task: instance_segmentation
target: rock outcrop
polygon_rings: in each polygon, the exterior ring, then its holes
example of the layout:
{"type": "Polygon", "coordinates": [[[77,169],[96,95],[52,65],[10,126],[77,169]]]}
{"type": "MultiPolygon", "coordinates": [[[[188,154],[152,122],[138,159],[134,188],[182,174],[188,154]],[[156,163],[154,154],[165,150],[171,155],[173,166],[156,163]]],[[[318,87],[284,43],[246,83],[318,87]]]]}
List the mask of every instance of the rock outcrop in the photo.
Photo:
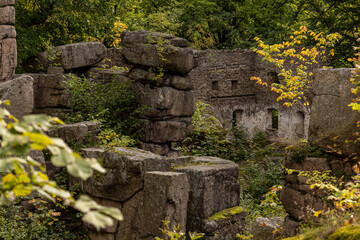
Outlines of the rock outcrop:
{"type": "Polygon", "coordinates": [[[98,42],[83,42],[79,43],[71,44],[55,47],[51,52],[44,52],[39,54],[38,58],[41,64],[47,69],[51,65],[59,65],[66,70],[74,69],[83,67],[87,67],[95,64],[101,61],[105,57],[106,51],[106,47],[102,43],[98,42]],[[49,60],[49,57],[54,58],[54,60],[49,60]]]}
{"type": "Polygon", "coordinates": [[[16,31],[14,26],[15,22],[15,9],[13,5],[15,4],[15,0],[2,0],[0,3],[0,82],[8,81],[14,77],[16,65],[17,65],[17,57],[16,36],[16,31]]]}
{"type": "Polygon", "coordinates": [[[295,162],[290,156],[286,156],[284,164],[284,168],[295,170],[292,174],[285,174],[285,183],[280,195],[280,199],[283,205],[285,210],[289,215],[285,220],[283,227],[284,231],[287,235],[291,236],[297,233],[297,229],[300,221],[307,221],[311,219],[316,220],[312,218],[314,211],[326,210],[328,206],[324,200],[327,195],[326,191],[319,189],[311,189],[308,182],[309,178],[302,176],[298,176],[299,171],[315,171],[324,172],[332,169],[331,168],[330,164],[326,158],[316,158],[310,157],[306,158],[301,162],[295,162]]]}
{"type": "Polygon", "coordinates": [[[354,111],[348,106],[351,102],[351,99],[356,98],[351,92],[352,85],[350,81],[352,69],[338,68],[340,69],[318,69],[314,75],[314,85],[313,89],[315,95],[312,102],[310,124],[310,143],[315,146],[320,148],[325,151],[332,151],[338,155],[346,157],[352,153],[358,153],[360,150],[360,143],[355,144],[353,143],[345,144],[345,140],[355,140],[359,129],[356,122],[360,119],[358,111],[354,111]]]}
{"type": "Polygon", "coordinates": [[[150,68],[156,68],[160,67],[177,74],[187,74],[195,67],[194,50],[189,47],[189,42],[185,39],[166,34],[144,31],[137,31],[133,32],[123,32],[121,36],[123,45],[123,55],[128,62],[150,68]]]}
{"type": "Polygon", "coordinates": [[[140,106],[144,106],[145,109],[141,116],[144,120],[143,134],[141,138],[144,141],[143,148],[149,150],[162,154],[168,154],[170,142],[180,141],[184,139],[192,133],[191,118],[195,110],[193,87],[192,81],[187,74],[196,66],[194,57],[195,57],[194,49],[188,48],[189,42],[184,39],[165,34],[153,33],[145,31],[137,31],[135,32],[124,32],[121,36],[123,44],[122,54],[127,61],[135,66],[130,72],[129,76],[134,81],[133,88],[137,96],[140,106]]]}
{"type": "MultiPolygon", "coordinates": [[[[81,184],[85,192],[104,205],[119,207],[126,217],[124,221],[115,223],[113,227],[101,230],[98,234],[95,230],[90,230],[90,239],[109,239],[113,240],[124,239],[152,239],[156,236],[162,236],[159,228],[163,227],[161,220],[169,219],[171,228],[180,223],[186,231],[192,230],[209,229],[209,218],[218,211],[238,205],[240,189],[238,180],[239,168],[237,164],[223,159],[208,157],[191,157],[167,158],[144,150],[125,148],[117,148],[113,151],[108,151],[98,148],[83,149],[84,156],[97,158],[107,171],[105,174],[96,174],[91,178],[81,184]]],[[[224,223],[213,223],[212,231],[220,231],[218,226],[224,226],[224,223]]]]}

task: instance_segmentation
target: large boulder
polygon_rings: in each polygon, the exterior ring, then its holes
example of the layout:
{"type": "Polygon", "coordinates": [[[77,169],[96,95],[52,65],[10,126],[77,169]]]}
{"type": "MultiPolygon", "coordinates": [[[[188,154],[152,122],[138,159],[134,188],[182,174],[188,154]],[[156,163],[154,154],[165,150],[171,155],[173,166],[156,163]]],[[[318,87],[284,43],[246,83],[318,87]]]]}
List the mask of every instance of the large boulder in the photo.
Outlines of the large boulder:
{"type": "Polygon", "coordinates": [[[52,57],[56,57],[56,60],[52,61],[49,61],[49,52],[44,52],[39,54],[38,58],[41,64],[47,69],[50,65],[59,64],[66,70],[74,69],[78,68],[91,66],[101,61],[105,57],[106,51],[106,47],[102,43],[98,42],[81,42],[83,43],[78,43],[59,46],[54,48],[51,54],[56,56],[50,56],[52,57]]]}
{"type": "Polygon", "coordinates": [[[28,114],[32,113],[34,106],[34,95],[33,86],[34,80],[29,76],[26,75],[19,77],[7,82],[0,83],[0,96],[1,100],[10,100],[11,105],[6,107],[11,113],[13,115],[18,118],[21,118],[28,114]]]}
{"type": "Polygon", "coordinates": [[[351,102],[351,99],[356,97],[351,92],[352,85],[350,81],[352,69],[338,68],[340,69],[318,69],[314,75],[314,96],[311,109],[310,128],[309,140],[311,144],[325,150],[332,150],[340,155],[347,156],[354,152],[359,152],[360,148],[360,143],[354,144],[353,143],[345,144],[345,140],[354,140],[354,134],[359,131],[355,123],[359,120],[360,116],[358,112],[354,111],[348,106],[351,102]]]}
{"type": "Polygon", "coordinates": [[[195,110],[194,96],[192,91],[185,91],[177,90],[173,88],[169,87],[165,87],[153,88],[149,85],[144,85],[140,83],[133,84],[133,88],[137,96],[138,101],[141,106],[146,106],[142,114],[146,117],[158,119],[165,119],[171,117],[191,117],[195,110]]]}
{"type": "Polygon", "coordinates": [[[116,201],[125,201],[129,199],[137,192],[138,192],[144,188],[144,178],[145,170],[149,171],[154,170],[165,170],[170,169],[170,165],[165,163],[163,158],[161,156],[148,152],[136,149],[118,148],[113,152],[106,152],[105,150],[96,148],[87,148],[82,150],[85,157],[97,158],[107,171],[105,174],[96,174],[87,181],[83,183],[84,191],[96,197],[100,197],[116,201]]]}
{"type": "Polygon", "coordinates": [[[187,74],[195,67],[194,54],[195,54],[194,50],[188,47],[189,44],[187,40],[166,34],[155,33],[144,31],[136,31],[132,32],[126,31],[121,34],[123,46],[122,53],[126,60],[132,64],[139,65],[151,68],[156,68],[160,67],[172,72],[183,74],[187,74]]]}

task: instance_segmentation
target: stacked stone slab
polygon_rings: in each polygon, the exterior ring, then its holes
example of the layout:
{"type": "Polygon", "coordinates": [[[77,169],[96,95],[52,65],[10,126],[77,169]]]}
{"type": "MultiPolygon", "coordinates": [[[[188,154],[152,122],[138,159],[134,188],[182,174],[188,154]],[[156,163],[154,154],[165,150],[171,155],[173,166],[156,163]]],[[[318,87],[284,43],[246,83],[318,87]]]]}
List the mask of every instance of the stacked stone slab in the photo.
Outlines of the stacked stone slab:
{"type": "MultiPolygon", "coordinates": [[[[219,225],[213,221],[207,221],[213,214],[227,208],[238,206],[240,189],[238,179],[239,169],[238,165],[230,161],[211,157],[190,157],[168,158],[144,150],[125,148],[118,148],[113,151],[108,151],[98,148],[83,149],[84,156],[98,158],[103,167],[107,170],[105,174],[97,174],[81,184],[86,193],[102,204],[119,208],[124,213],[124,221],[116,222],[113,226],[97,232],[89,226],[90,230],[90,236],[91,240],[104,239],[114,240],[143,239],[153,239],[157,236],[162,236],[159,228],[163,227],[161,220],[169,219],[171,228],[179,224],[184,225],[183,231],[195,230],[199,232],[211,228],[213,232],[217,232],[225,224],[219,225]]],[[[207,231],[209,238],[204,239],[216,239],[213,235],[207,231]]]]}
{"type": "Polygon", "coordinates": [[[308,182],[309,178],[302,176],[298,176],[299,171],[316,171],[323,172],[331,170],[330,164],[326,158],[315,158],[311,157],[305,158],[303,162],[297,162],[290,157],[292,156],[286,156],[284,164],[284,168],[296,170],[293,174],[285,174],[284,185],[280,195],[280,199],[288,215],[285,219],[283,227],[284,233],[288,236],[292,236],[297,234],[297,230],[301,221],[317,220],[312,218],[314,211],[326,210],[329,207],[325,201],[327,195],[326,191],[319,189],[310,189],[310,185],[308,182]]]}
{"type": "Polygon", "coordinates": [[[15,0],[0,0],[0,67],[0,82],[8,81],[14,77],[17,60],[16,35],[16,31],[14,26],[15,22],[15,9],[13,5],[15,4],[15,0]]]}
{"type": "Polygon", "coordinates": [[[135,65],[131,71],[129,76],[134,81],[133,88],[137,95],[140,105],[146,107],[141,117],[144,119],[144,128],[142,139],[144,141],[143,148],[155,152],[166,155],[169,151],[169,143],[183,140],[192,133],[191,118],[195,110],[194,105],[193,85],[188,73],[195,67],[194,50],[188,47],[189,43],[187,40],[169,35],[149,32],[145,31],[136,31],[134,32],[124,32],[121,36],[123,44],[122,54],[126,61],[135,65]]]}

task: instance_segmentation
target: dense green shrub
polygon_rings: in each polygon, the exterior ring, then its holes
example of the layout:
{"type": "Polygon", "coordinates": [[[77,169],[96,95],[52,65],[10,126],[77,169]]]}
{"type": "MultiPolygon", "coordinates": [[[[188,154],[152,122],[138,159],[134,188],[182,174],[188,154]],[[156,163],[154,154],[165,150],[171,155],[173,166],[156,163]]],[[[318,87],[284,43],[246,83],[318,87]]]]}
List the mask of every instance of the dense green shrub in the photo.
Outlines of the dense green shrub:
{"type": "Polygon", "coordinates": [[[13,240],[31,240],[68,239],[88,239],[82,228],[81,214],[73,212],[67,212],[64,210],[59,211],[48,207],[49,204],[42,200],[36,199],[28,200],[28,205],[33,205],[32,209],[25,210],[20,204],[13,204],[6,206],[0,208],[0,239],[13,240]],[[69,214],[71,214],[71,218],[69,218],[69,214]]]}
{"type": "MultiPolygon", "coordinates": [[[[129,83],[120,82],[115,80],[105,82],[103,81],[97,81],[92,78],[80,77],[70,74],[65,77],[64,84],[66,88],[66,92],[70,95],[70,101],[72,112],[65,115],[65,120],[71,123],[86,121],[91,121],[95,120],[101,123],[102,130],[114,133],[117,133],[114,135],[125,135],[135,139],[139,130],[139,121],[137,116],[140,111],[138,107],[135,94],[129,89],[129,83]]],[[[127,141],[133,145],[135,145],[135,141],[127,141]]]]}
{"type": "Polygon", "coordinates": [[[269,158],[264,158],[256,160],[252,159],[248,160],[241,166],[240,175],[240,183],[244,194],[248,196],[245,197],[253,199],[256,203],[260,203],[261,200],[264,194],[266,194],[272,186],[277,185],[282,185],[282,181],[281,178],[283,173],[282,166],[282,161],[276,162],[271,161],[269,158]]]}
{"type": "Polygon", "coordinates": [[[174,144],[175,149],[181,150],[183,155],[204,156],[215,156],[235,161],[245,160],[248,155],[248,150],[246,136],[243,130],[236,128],[232,129],[231,133],[228,132],[217,119],[213,116],[208,108],[210,105],[200,102],[196,103],[196,110],[192,118],[193,132],[191,136],[190,136],[180,143],[174,144]]]}

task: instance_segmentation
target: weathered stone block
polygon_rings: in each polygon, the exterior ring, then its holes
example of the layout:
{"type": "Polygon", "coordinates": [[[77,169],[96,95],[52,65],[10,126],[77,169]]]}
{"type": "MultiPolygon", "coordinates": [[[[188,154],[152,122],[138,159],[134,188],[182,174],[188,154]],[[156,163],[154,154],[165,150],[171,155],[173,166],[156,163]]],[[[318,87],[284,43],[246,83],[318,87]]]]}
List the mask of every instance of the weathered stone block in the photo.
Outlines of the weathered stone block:
{"type": "Polygon", "coordinates": [[[140,231],[142,224],[146,224],[145,223],[140,217],[139,209],[140,209],[143,202],[144,197],[143,191],[140,191],[135,194],[130,200],[126,201],[123,205],[122,212],[124,216],[124,220],[120,222],[119,223],[118,232],[117,230],[116,236],[116,240],[118,240],[139,239],[140,231]]]}
{"type": "Polygon", "coordinates": [[[121,70],[104,69],[96,68],[92,68],[86,73],[87,77],[88,77],[92,78],[97,81],[105,82],[116,81],[124,83],[128,83],[130,82],[130,78],[128,76],[128,72],[121,70]]]}
{"type": "Polygon", "coordinates": [[[288,216],[286,216],[283,225],[283,231],[285,236],[289,236],[289,237],[297,235],[299,226],[300,226],[300,223],[292,218],[288,216]]]}
{"type": "Polygon", "coordinates": [[[152,152],[156,154],[163,155],[163,156],[167,154],[168,153],[170,149],[168,144],[159,144],[145,143],[141,143],[141,149],[152,152]]]}
{"type": "Polygon", "coordinates": [[[145,174],[144,187],[144,198],[143,205],[140,211],[140,218],[142,221],[140,229],[141,229],[141,238],[149,238],[163,235],[159,229],[159,228],[163,227],[162,221],[166,219],[170,221],[170,225],[171,229],[179,224],[186,227],[187,211],[187,207],[189,196],[189,183],[186,174],[178,172],[148,172],[145,174]]]}
{"type": "Polygon", "coordinates": [[[175,167],[175,171],[186,173],[190,186],[190,194],[188,208],[188,219],[187,230],[192,231],[201,225],[202,220],[209,217],[215,213],[227,208],[237,206],[239,202],[240,186],[238,180],[239,170],[239,166],[233,162],[213,157],[195,157],[189,165],[185,166],[181,166],[175,167]]]}
{"type": "Polygon", "coordinates": [[[87,121],[88,122],[82,122],[73,124],[69,124],[61,125],[56,129],[56,135],[61,138],[65,141],[67,142],[72,141],[76,141],[77,143],[81,143],[85,141],[87,137],[88,138],[92,140],[97,137],[97,136],[100,131],[100,123],[87,121]]]}
{"type": "Polygon", "coordinates": [[[33,79],[29,76],[24,75],[11,81],[0,83],[0,95],[1,100],[10,100],[11,105],[6,107],[10,112],[13,115],[18,118],[21,118],[28,114],[32,113],[34,106],[34,98],[33,83],[34,83],[33,79]]]}
{"type": "Polygon", "coordinates": [[[37,109],[44,108],[69,108],[70,106],[69,99],[69,95],[64,91],[65,89],[63,83],[64,79],[63,75],[59,74],[35,74],[31,76],[33,76],[35,81],[35,106],[37,109]]]}
{"type": "Polygon", "coordinates": [[[133,64],[140,65],[151,68],[163,67],[166,70],[177,73],[184,74],[188,73],[195,67],[194,54],[194,50],[189,48],[184,48],[186,40],[182,40],[170,35],[161,34],[151,35],[154,33],[149,33],[145,31],[137,31],[133,32],[123,32],[121,36],[123,43],[123,48],[122,53],[126,60],[133,64]],[[172,41],[173,39],[177,40],[172,41]]]}
{"type": "Polygon", "coordinates": [[[15,4],[15,0],[0,0],[0,7],[9,6],[14,5],[15,4]]]}
{"type": "Polygon", "coordinates": [[[100,67],[98,68],[108,69],[114,67],[124,67],[129,69],[130,71],[133,66],[134,65],[129,64],[124,58],[122,54],[122,48],[107,48],[105,58],[100,62],[94,65],[94,67],[100,67]]]}
{"type": "Polygon", "coordinates": [[[327,206],[325,202],[320,198],[316,197],[314,194],[308,193],[304,191],[299,191],[289,187],[285,186],[282,190],[280,195],[280,199],[286,211],[290,216],[298,221],[305,220],[312,216],[312,211],[326,210],[327,206]]]}
{"type": "Polygon", "coordinates": [[[266,218],[264,217],[259,217],[255,219],[255,220],[252,227],[252,232],[251,230],[254,239],[268,240],[272,240],[275,239],[280,236],[280,231],[279,231],[283,223],[284,219],[279,217],[266,218]]]}
{"type": "Polygon", "coordinates": [[[208,240],[214,240],[233,239],[237,239],[236,235],[243,232],[245,227],[245,223],[246,213],[244,209],[238,206],[232,208],[226,209],[214,214],[214,215],[207,219],[201,220],[202,224],[201,228],[197,228],[197,232],[205,233],[205,236],[201,239],[208,240]]]}
{"type": "Polygon", "coordinates": [[[140,31],[135,31],[131,32],[127,31],[122,33],[121,37],[124,45],[130,45],[134,43],[136,44],[140,43],[141,44],[157,44],[164,45],[162,44],[170,45],[176,47],[187,47],[189,46],[189,42],[185,39],[176,37],[176,36],[171,35],[162,33],[143,31],[145,30],[138,30],[140,31]]]}
{"type": "Polygon", "coordinates": [[[293,169],[301,171],[317,171],[324,172],[330,170],[330,165],[327,159],[327,158],[306,157],[303,162],[299,163],[292,160],[288,157],[286,157],[284,163],[284,167],[289,169],[293,169]]]}
{"type": "Polygon", "coordinates": [[[62,67],[54,66],[49,66],[47,70],[47,74],[52,74],[63,75],[65,73],[63,68],[62,67]]]}
{"type": "Polygon", "coordinates": [[[183,118],[183,119],[164,121],[151,121],[149,120],[144,122],[143,129],[144,133],[141,137],[142,140],[146,142],[159,143],[164,143],[181,141],[191,134],[192,132],[191,118],[183,118]]]}
{"type": "Polygon", "coordinates": [[[320,148],[323,150],[331,150],[327,146],[333,147],[335,143],[337,146],[335,150],[339,155],[346,156],[354,152],[358,152],[360,148],[360,143],[354,144],[345,144],[345,140],[353,140],[357,137],[352,136],[352,134],[359,131],[355,123],[359,120],[358,112],[354,111],[348,106],[351,102],[351,99],[355,97],[351,92],[352,87],[350,80],[352,69],[339,69],[318,69],[314,74],[314,87],[313,87],[315,96],[313,99],[311,108],[310,131],[309,140],[311,144],[320,148]]]}
{"type": "MultiPolygon", "coordinates": [[[[84,42],[80,43],[71,44],[55,47],[54,50],[55,53],[61,53],[57,60],[52,63],[59,63],[66,70],[74,69],[82,67],[85,67],[93,65],[97,63],[103,59],[106,53],[106,47],[102,43],[98,42],[84,42]]],[[[43,52],[38,55],[39,60],[42,65],[46,68],[51,64],[47,58],[48,52],[43,52]]]]}
{"type": "Polygon", "coordinates": [[[16,31],[14,26],[6,25],[0,25],[0,40],[8,38],[16,38],[16,31]]]}
{"type": "MultiPolygon", "coordinates": [[[[161,165],[162,161],[162,157],[158,155],[145,151],[137,149],[121,148],[116,148],[114,152],[106,152],[102,149],[94,148],[83,149],[84,156],[97,158],[107,171],[105,174],[97,173],[83,184],[84,188],[84,191],[96,197],[99,197],[116,201],[125,201],[129,199],[137,192],[144,188],[143,184],[145,171],[162,169],[165,167],[161,165]]],[[[170,164],[167,170],[170,170],[170,164]]]]}
{"type": "Polygon", "coordinates": [[[144,84],[148,84],[152,87],[158,87],[167,86],[180,90],[193,90],[194,88],[193,83],[189,76],[185,76],[171,75],[166,74],[162,77],[158,77],[156,73],[147,71],[143,69],[136,68],[131,71],[129,77],[136,81],[139,81],[144,84]]]}
{"type": "Polygon", "coordinates": [[[89,235],[90,240],[115,240],[115,237],[113,233],[97,232],[98,231],[89,230],[88,237],[89,235]]]}
{"type": "Polygon", "coordinates": [[[169,87],[165,87],[153,88],[149,85],[144,85],[140,83],[135,83],[133,87],[138,100],[139,104],[146,107],[142,114],[148,117],[157,119],[173,117],[191,117],[195,110],[194,96],[192,91],[185,91],[177,90],[173,88],[169,87]]]}
{"type": "Polygon", "coordinates": [[[0,82],[3,82],[11,79],[14,77],[16,65],[17,65],[17,54],[16,39],[14,38],[5,38],[7,39],[0,40],[0,67],[1,65],[0,72],[0,82]]]}
{"type": "Polygon", "coordinates": [[[15,23],[15,8],[12,6],[5,6],[0,8],[0,25],[14,25],[15,23]]]}

